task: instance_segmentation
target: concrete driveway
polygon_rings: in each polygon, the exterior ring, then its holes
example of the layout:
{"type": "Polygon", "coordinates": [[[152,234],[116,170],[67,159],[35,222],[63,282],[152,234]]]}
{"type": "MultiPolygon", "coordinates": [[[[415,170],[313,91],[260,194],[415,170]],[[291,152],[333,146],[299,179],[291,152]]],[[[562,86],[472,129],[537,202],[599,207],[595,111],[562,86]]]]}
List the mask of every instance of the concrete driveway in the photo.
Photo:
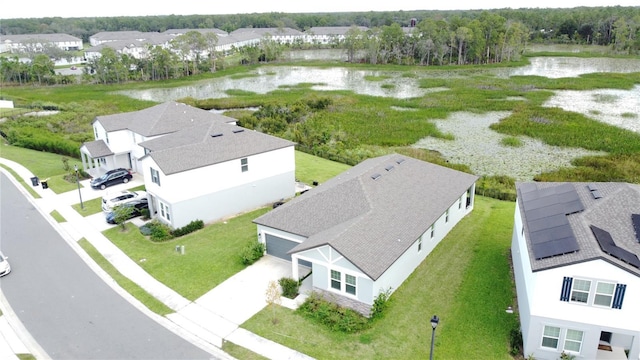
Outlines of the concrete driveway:
{"type": "MultiPolygon", "coordinates": [[[[258,261],[225,281],[175,314],[167,316],[175,321],[181,321],[171,318],[177,316],[192,320],[196,316],[201,317],[205,314],[210,314],[207,322],[209,326],[208,330],[217,336],[225,338],[246,321],[264,308],[267,304],[265,294],[270,281],[278,281],[281,277],[292,277],[291,263],[282,259],[267,255],[258,261]]],[[[301,268],[300,274],[305,274],[309,272],[309,268],[301,268]]],[[[202,323],[201,319],[197,322],[202,323]]]]}

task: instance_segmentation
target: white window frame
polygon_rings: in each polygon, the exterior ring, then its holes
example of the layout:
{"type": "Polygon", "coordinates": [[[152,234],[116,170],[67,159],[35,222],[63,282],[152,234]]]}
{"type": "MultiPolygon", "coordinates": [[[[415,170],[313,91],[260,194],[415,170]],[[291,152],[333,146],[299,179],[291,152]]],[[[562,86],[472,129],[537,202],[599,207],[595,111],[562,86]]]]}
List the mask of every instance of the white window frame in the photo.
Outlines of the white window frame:
{"type": "Polygon", "coordinates": [[[430,230],[430,238],[433,239],[435,235],[435,223],[431,225],[430,230]]]}
{"type": "Polygon", "coordinates": [[[342,273],[339,271],[331,269],[330,272],[330,285],[331,289],[341,291],[342,287],[342,273]],[[334,284],[338,284],[336,288],[334,284]],[[337,278],[334,276],[337,275],[337,278]]]}
{"type": "Polygon", "coordinates": [[[357,277],[353,275],[347,274],[345,274],[345,292],[350,295],[355,296],[356,296],[357,292],[357,277]],[[349,290],[352,289],[352,292],[349,290]]]}
{"type": "Polygon", "coordinates": [[[462,209],[462,204],[463,198],[462,195],[459,199],[458,204],[458,209],[462,209]]]}
{"type": "Polygon", "coordinates": [[[241,171],[243,172],[247,172],[249,168],[248,163],[248,158],[241,158],[241,171]]]}
{"type": "Polygon", "coordinates": [[[151,177],[151,181],[159,186],[161,186],[160,183],[160,174],[158,170],[156,170],[152,167],[150,167],[151,177]]]}
{"type": "Polygon", "coordinates": [[[611,308],[615,294],[616,286],[618,284],[605,281],[596,281],[595,292],[593,299],[593,305],[601,307],[611,308]],[[607,285],[611,286],[611,293],[602,292],[600,288],[601,283],[603,285],[607,285]],[[607,304],[599,304],[595,302],[599,299],[607,298],[608,296],[609,300],[607,304]]]}
{"type": "Polygon", "coordinates": [[[171,218],[170,207],[162,201],[158,200],[158,202],[160,209],[160,216],[164,219],[170,222],[171,220],[171,218]]]}
{"type": "Polygon", "coordinates": [[[575,303],[585,304],[585,305],[589,304],[590,293],[591,289],[592,280],[588,280],[584,279],[574,278],[572,284],[570,296],[570,302],[575,303]],[[576,289],[576,285],[579,283],[588,283],[588,289],[580,288],[576,289]],[[586,294],[586,299],[583,301],[575,297],[576,294],[586,294]]]}
{"type": "Polygon", "coordinates": [[[565,334],[565,336],[563,344],[563,350],[566,351],[573,353],[579,354],[581,350],[582,344],[584,340],[584,331],[571,329],[566,329],[565,334]],[[580,335],[580,339],[569,338],[570,331],[580,335]],[[577,344],[578,348],[577,350],[567,348],[567,344],[577,344]]]}
{"type": "Polygon", "coordinates": [[[358,285],[357,287],[358,278],[356,275],[350,274],[340,270],[333,269],[329,269],[329,289],[335,292],[339,292],[340,294],[345,296],[356,297],[358,285]]]}
{"type": "Polygon", "coordinates": [[[562,331],[560,327],[545,325],[543,329],[543,332],[541,340],[541,347],[551,349],[558,349],[558,345],[560,344],[560,339],[562,331]],[[545,345],[545,338],[551,339],[556,341],[556,346],[554,347],[545,345]],[[554,333],[557,328],[557,336],[555,333],[551,334],[547,333],[547,329],[554,331],[554,333]]]}
{"type": "Polygon", "coordinates": [[[421,236],[418,241],[418,252],[421,252],[422,248],[422,245],[423,237],[421,236]]]}
{"type": "Polygon", "coordinates": [[[449,222],[450,210],[451,209],[447,209],[445,213],[445,223],[448,223],[449,222]]]}

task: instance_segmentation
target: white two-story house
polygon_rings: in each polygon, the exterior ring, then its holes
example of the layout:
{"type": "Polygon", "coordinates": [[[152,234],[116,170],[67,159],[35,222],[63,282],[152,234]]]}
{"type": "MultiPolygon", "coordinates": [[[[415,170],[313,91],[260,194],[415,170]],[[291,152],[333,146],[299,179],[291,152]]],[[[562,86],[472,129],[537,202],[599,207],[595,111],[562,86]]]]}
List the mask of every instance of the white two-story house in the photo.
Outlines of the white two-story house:
{"type": "Polygon", "coordinates": [[[512,255],[525,357],[533,354],[535,359],[558,359],[563,352],[578,359],[640,359],[640,317],[639,313],[640,289],[640,185],[621,183],[518,183],[512,249],[512,255]]]}
{"type": "Polygon", "coordinates": [[[312,289],[328,299],[368,316],[374,301],[381,292],[395,291],[457,223],[473,209],[476,176],[397,154],[393,154],[367,160],[254,220],[257,225],[259,241],[265,243],[267,254],[291,261],[293,278],[297,280],[299,265],[312,268],[311,283],[312,289]]]}
{"type": "Polygon", "coordinates": [[[294,143],[289,141],[220,121],[214,120],[208,123],[188,127],[168,135],[141,143],[147,154],[141,160],[151,212],[173,228],[181,227],[196,219],[209,222],[263,206],[295,195],[295,164],[294,143]]]}
{"type": "Polygon", "coordinates": [[[143,175],[149,201],[151,214],[175,228],[183,226],[194,220],[213,221],[293,196],[295,192],[295,174],[294,143],[235,125],[235,119],[171,101],[138,111],[97,117],[92,123],[96,140],[82,144],[81,151],[83,168],[95,177],[111,169],[122,167],[143,175]]]}

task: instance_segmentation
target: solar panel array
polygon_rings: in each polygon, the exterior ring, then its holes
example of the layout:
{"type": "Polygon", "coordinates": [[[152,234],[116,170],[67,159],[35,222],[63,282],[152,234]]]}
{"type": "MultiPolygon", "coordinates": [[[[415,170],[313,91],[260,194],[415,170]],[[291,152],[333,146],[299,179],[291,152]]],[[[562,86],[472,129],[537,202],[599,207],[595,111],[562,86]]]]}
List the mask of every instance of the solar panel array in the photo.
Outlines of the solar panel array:
{"type": "Polygon", "coordinates": [[[600,246],[602,251],[616,258],[637,268],[640,268],[640,259],[634,254],[624,249],[618,247],[615,243],[609,232],[592,225],[590,227],[600,246]]]}
{"type": "Polygon", "coordinates": [[[579,250],[579,246],[567,218],[567,215],[583,211],[584,207],[574,187],[569,183],[541,189],[532,183],[521,185],[520,190],[522,203],[528,227],[530,240],[535,258],[541,259],[574,252],[579,250]]]}
{"type": "Polygon", "coordinates": [[[635,231],[636,238],[640,243],[640,214],[631,214],[634,231],[635,231]]]}

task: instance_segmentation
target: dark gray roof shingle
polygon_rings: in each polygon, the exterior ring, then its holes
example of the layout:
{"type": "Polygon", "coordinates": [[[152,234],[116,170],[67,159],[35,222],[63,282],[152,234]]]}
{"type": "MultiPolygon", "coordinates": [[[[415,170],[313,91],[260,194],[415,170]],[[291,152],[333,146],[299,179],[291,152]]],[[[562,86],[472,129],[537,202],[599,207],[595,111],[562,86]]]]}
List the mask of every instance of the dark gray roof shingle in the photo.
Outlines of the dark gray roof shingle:
{"type": "Polygon", "coordinates": [[[109,147],[103,140],[97,140],[95,141],[87,142],[83,144],[86,149],[92,158],[99,158],[108,156],[113,155],[113,151],[109,147]]]}
{"type": "Polygon", "coordinates": [[[365,161],[321,185],[256,219],[255,223],[303,236],[308,238],[290,252],[294,253],[325,245],[329,245],[340,253],[371,278],[376,280],[453,204],[474,184],[478,177],[401,155],[393,154],[365,161]],[[373,175],[381,175],[374,180],[373,175]]]}
{"type": "Polygon", "coordinates": [[[151,151],[149,155],[158,165],[164,174],[168,175],[245,157],[287,147],[294,146],[293,142],[230,124],[214,117],[203,123],[191,126],[167,135],[141,143],[139,144],[151,151]]]}
{"type": "Polygon", "coordinates": [[[638,243],[632,221],[632,214],[640,214],[640,185],[624,183],[605,182],[597,183],[540,183],[516,183],[519,201],[519,210],[523,220],[532,270],[539,271],[597,259],[601,259],[628,271],[640,277],[640,269],[633,266],[603,252],[592,231],[591,225],[608,232],[618,247],[636,255],[640,255],[640,243],[638,243]],[[532,250],[529,233],[531,224],[525,215],[522,192],[522,188],[534,186],[538,189],[544,189],[561,186],[566,186],[568,184],[575,189],[585,209],[583,211],[567,215],[567,219],[579,246],[579,250],[575,252],[557,256],[536,260],[532,250]],[[589,187],[596,188],[600,198],[593,197],[589,187]]]}
{"type": "Polygon", "coordinates": [[[223,122],[232,122],[236,120],[222,115],[213,113],[181,103],[170,101],[149,108],[138,111],[96,117],[93,123],[98,122],[104,127],[107,132],[122,130],[130,130],[143,136],[149,137],[168,134],[194,125],[203,124],[209,124],[212,119],[216,119],[223,122]]]}

